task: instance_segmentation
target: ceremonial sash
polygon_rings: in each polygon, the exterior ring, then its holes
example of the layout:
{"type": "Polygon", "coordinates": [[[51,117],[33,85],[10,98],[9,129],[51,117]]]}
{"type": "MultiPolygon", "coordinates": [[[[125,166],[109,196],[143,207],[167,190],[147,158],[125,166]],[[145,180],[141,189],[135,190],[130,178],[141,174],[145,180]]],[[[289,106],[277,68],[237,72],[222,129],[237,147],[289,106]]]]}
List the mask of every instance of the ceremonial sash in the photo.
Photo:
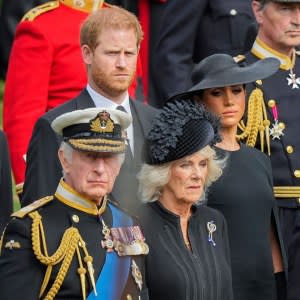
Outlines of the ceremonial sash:
{"type": "MultiPolygon", "coordinates": [[[[97,296],[95,295],[93,290],[88,296],[87,300],[118,300],[121,298],[124,289],[127,282],[128,276],[130,269],[130,264],[131,260],[130,256],[118,256],[116,252],[112,251],[113,252],[107,252],[106,255],[105,262],[96,283],[97,296]]],[[[111,210],[113,219],[113,223],[112,227],[127,227],[133,225],[132,219],[124,213],[109,203],[108,205],[111,210]]]]}

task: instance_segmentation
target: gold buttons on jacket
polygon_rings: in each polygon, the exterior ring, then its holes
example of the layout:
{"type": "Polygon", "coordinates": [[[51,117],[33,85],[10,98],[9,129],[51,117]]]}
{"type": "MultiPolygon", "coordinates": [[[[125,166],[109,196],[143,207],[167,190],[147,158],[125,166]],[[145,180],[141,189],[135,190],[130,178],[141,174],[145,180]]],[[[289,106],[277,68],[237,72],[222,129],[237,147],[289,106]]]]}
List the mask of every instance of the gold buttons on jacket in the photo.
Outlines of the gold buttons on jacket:
{"type": "Polygon", "coordinates": [[[128,300],[132,300],[132,296],[129,294],[128,293],[126,297],[127,299],[128,300]]]}
{"type": "Polygon", "coordinates": [[[300,178],[300,170],[295,170],[294,173],[294,175],[296,178],[300,178]]]}
{"type": "Polygon", "coordinates": [[[75,215],[74,216],[73,214],[72,219],[75,223],[78,223],[79,221],[79,216],[75,215]]]}
{"type": "Polygon", "coordinates": [[[289,144],[286,148],[286,150],[288,154],[292,154],[294,151],[293,147],[290,145],[289,144]]]}
{"type": "Polygon", "coordinates": [[[237,10],[235,9],[231,9],[230,11],[230,15],[233,16],[237,15],[237,10]]]}
{"type": "Polygon", "coordinates": [[[272,99],[271,98],[268,102],[268,106],[271,108],[272,108],[276,105],[276,101],[272,99]]]}

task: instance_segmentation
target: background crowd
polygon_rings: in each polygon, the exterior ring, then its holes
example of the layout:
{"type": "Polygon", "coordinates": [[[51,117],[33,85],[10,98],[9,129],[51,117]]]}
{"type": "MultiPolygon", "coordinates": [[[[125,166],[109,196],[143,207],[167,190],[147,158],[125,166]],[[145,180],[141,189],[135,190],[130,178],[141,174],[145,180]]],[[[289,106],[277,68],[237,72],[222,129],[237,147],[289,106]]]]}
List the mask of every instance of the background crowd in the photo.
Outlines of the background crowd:
{"type": "MultiPolygon", "coordinates": [[[[143,271],[152,299],[170,299],[180,295],[180,299],[256,299],[300,300],[298,280],[300,267],[299,243],[300,217],[300,144],[298,136],[299,112],[300,65],[298,46],[300,42],[300,0],[217,0],[213,1],[153,0],[102,0],[8,1],[2,1],[0,15],[0,74],[3,86],[2,115],[3,130],[0,135],[0,232],[4,229],[13,210],[29,205],[28,212],[49,204],[47,200],[33,207],[32,202],[56,194],[63,177],[75,194],[80,192],[58,155],[63,140],[82,137],[83,141],[88,134],[85,127],[79,132],[58,132],[53,124],[57,118],[82,110],[96,109],[120,111],[132,121],[128,126],[121,126],[124,157],[116,179],[101,197],[107,196],[129,214],[139,216],[149,242],[150,254],[136,266],[143,271]],[[219,247],[215,252],[203,246],[205,234],[196,242],[195,228],[204,234],[201,226],[216,225],[196,220],[214,218],[224,234],[216,236],[219,247]],[[172,278],[162,277],[170,288],[177,280],[175,275],[180,271],[187,276],[177,288],[161,294],[162,288],[155,278],[156,264],[168,264],[167,273],[173,265],[172,256],[177,257],[172,278]],[[220,174],[207,185],[206,178],[210,163],[202,163],[216,160],[220,165],[220,174]],[[188,197],[182,190],[188,189],[183,178],[195,185],[205,181],[204,188],[193,197],[188,197]],[[100,12],[113,9],[113,4],[124,8],[111,19],[100,12]],[[218,116],[220,122],[218,132],[214,138],[211,134],[216,124],[209,112],[218,116]],[[186,119],[190,114],[187,104],[200,113],[194,116],[195,125],[186,119]],[[173,131],[170,150],[163,136],[171,127],[173,131]],[[160,180],[150,193],[147,178],[156,177],[160,180]],[[156,246],[169,251],[170,244],[174,249],[165,257],[156,251],[156,246]],[[176,175],[158,177],[163,170],[176,175]],[[154,219],[156,224],[154,237],[150,224],[154,219]],[[206,284],[192,286],[196,282],[202,282],[206,274],[206,284]],[[200,210],[196,210],[200,197],[203,204],[200,210]],[[199,264],[205,274],[193,268],[199,264]],[[203,120],[209,121],[210,125],[202,127],[203,120]],[[205,131],[199,134],[196,123],[205,131]],[[182,241],[175,241],[174,236],[182,236],[182,241]],[[164,158],[165,153],[172,153],[173,157],[164,158]],[[218,287],[214,292],[210,289],[215,283],[218,287]],[[140,197],[147,203],[141,207],[140,197]],[[201,265],[209,256],[208,265],[201,265]],[[225,290],[228,285],[233,286],[233,290],[225,290]]],[[[17,247],[14,241],[14,223],[8,233],[12,238],[0,244],[9,250],[17,247]]],[[[2,262],[7,268],[13,260],[7,251],[2,262]]],[[[83,151],[100,152],[103,157],[106,147],[99,149],[85,147],[83,151]]],[[[213,232],[208,229],[210,245],[214,244],[213,232]]],[[[112,123],[119,122],[111,112],[112,123]]],[[[94,139],[107,139],[102,133],[94,139]]],[[[146,293],[144,284],[139,292],[146,293]]],[[[140,286],[135,272],[134,281],[140,286]]],[[[77,143],[71,146],[82,150],[77,143]]]]}

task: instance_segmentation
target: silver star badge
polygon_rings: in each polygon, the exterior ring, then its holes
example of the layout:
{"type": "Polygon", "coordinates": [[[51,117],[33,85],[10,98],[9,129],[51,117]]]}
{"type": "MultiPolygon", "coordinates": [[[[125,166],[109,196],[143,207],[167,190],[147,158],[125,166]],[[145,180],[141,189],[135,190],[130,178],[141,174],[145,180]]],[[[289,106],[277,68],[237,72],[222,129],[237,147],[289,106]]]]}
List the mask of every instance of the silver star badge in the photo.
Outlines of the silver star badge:
{"type": "Polygon", "coordinates": [[[288,82],[289,87],[291,85],[292,85],[292,89],[297,89],[300,87],[297,85],[300,85],[300,80],[299,76],[298,78],[296,78],[296,74],[291,70],[289,74],[289,77],[286,78],[288,82]]]}
{"type": "Polygon", "coordinates": [[[283,130],[284,129],[278,122],[278,120],[276,120],[275,123],[272,124],[272,128],[270,128],[270,136],[272,136],[272,140],[279,139],[280,141],[280,137],[284,135],[283,130]]]}

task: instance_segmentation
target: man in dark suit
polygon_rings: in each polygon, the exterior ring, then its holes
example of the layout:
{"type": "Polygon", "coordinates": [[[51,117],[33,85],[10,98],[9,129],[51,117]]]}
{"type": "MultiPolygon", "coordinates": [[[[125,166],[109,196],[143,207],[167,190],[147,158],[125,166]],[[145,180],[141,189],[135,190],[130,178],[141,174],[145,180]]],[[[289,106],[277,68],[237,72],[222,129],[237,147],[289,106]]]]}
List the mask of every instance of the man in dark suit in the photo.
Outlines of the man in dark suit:
{"type": "Polygon", "coordinates": [[[130,147],[120,173],[115,184],[112,194],[116,201],[122,199],[121,206],[133,210],[136,206],[137,181],[135,176],[141,164],[141,156],[143,140],[146,133],[156,112],[154,108],[132,101],[128,95],[128,89],[134,77],[140,44],[143,34],[139,22],[135,16],[122,8],[111,7],[103,9],[89,17],[82,25],[80,35],[80,40],[83,59],[87,69],[88,85],[76,98],[46,113],[36,122],[27,153],[27,163],[24,190],[21,201],[22,207],[42,197],[53,194],[62,175],[61,168],[57,159],[57,151],[61,140],[51,128],[50,124],[57,116],[70,111],[92,107],[101,107],[111,109],[124,109],[133,118],[133,125],[128,127],[127,134],[130,147]]]}
{"type": "Polygon", "coordinates": [[[9,220],[10,214],[12,213],[13,207],[12,193],[11,170],[10,159],[9,157],[8,146],[5,135],[0,129],[0,236],[6,224],[9,220]]]}
{"type": "Polygon", "coordinates": [[[156,100],[157,107],[161,107],[168,97],[187,90],[192,87],[192,73],[194,64],[199,62],[204,58],[215,53],[224,53],[232,55],[236,55],[244,52],[245,40],[248,30],[248,26],[254,22],[254,18],[251,8],[251,0],[216,0],[212,1],[206,0],[178,0],[174,1],[168,1],[164,11],[164,17],[161,23],[161,34],[156,49],[156,64],[159,68],[155,75],[154,84],[156,91],[159,96],[156,100]]]}

